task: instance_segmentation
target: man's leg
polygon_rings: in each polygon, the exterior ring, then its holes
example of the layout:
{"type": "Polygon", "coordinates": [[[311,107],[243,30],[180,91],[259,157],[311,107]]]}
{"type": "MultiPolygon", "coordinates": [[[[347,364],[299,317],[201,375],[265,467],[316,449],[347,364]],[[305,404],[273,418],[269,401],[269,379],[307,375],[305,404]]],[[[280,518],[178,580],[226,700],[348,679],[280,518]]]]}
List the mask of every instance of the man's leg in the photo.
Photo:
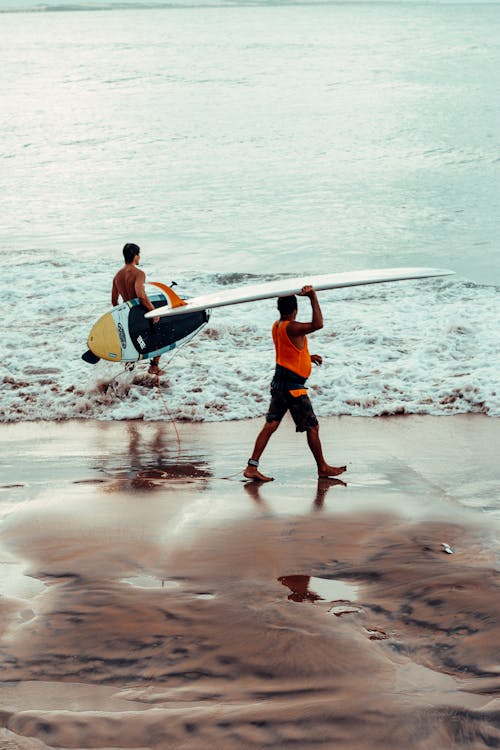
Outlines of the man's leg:
{"type": "Polygon", "coordinates": [[[346,466],[338,467],[334,467],[327,464],[323,455],[321,443],[319,436],[319,425],[317,425],[307,430],[307,439],[309,447],[311,450],[316,461],[318,469],[318,477],[323,478],[336,476],[342,473],[346,470],[346,466]]]}
{"type": "Polygon", "coordinates": [[[164,371],[159,368],[160,356],[157,356],[153,358],[152,357],[151,364],[148,371],[151,374],[158,375],[163,375],[164,371]]]}
{"type": "Polygon", "coordinates": [[[334,477],[342,473],[346,470],[346,466],[338,467],[331,466],[325,461],[319,436],[319,425],[310,400],[307,394],[300,395],[299,397],[292,397],[290,393],[289,406],[290,412],[295,423],[298,432],[306,432],[308,444],[316,461],[318,469],[318,477],[323,478],[334,477]]]}
{"type": "Polygon", "coordinates": [[[280,425],[280,421],[266,422],[257,437],[250,461],[254,462],[253,464],[249,463],[243,473],[246,478],[258,481],[272,481],[274,477],[269,477],[261,473],[258,469],[258,462],[271,436],[280,425]]]}

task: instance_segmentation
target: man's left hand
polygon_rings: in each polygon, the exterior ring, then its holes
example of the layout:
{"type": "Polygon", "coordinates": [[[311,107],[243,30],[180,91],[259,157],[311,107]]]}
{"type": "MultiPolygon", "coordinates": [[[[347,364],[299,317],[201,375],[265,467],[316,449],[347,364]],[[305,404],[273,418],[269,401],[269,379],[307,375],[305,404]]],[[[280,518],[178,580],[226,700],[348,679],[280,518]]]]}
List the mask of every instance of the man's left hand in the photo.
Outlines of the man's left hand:
{"type": "Polygon", "coordinates": [[[322,360],[323,362],[321,355],[316,354],[312,354],[311,357],[311,362],[318,366],[322,365],[322,360]]]}

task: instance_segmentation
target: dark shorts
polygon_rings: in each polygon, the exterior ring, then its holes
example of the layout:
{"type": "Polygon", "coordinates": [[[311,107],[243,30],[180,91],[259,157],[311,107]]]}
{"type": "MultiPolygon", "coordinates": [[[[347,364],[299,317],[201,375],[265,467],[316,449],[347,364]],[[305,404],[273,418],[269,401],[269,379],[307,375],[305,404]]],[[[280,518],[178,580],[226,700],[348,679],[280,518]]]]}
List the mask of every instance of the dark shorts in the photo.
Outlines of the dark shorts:
{"type": "Polygon", "coordinates": [[[279,390],[271,389],[271,399],[268,412],[266,416],[266,421],[270,423],[276,421],[280,422],[285,414],[289,410],[296,427],[296,432],[304,432],[318,425],[318,421],[314,413],[311,402],[307,394],[297,396],[293,396],[288,390],[279,390]]]}

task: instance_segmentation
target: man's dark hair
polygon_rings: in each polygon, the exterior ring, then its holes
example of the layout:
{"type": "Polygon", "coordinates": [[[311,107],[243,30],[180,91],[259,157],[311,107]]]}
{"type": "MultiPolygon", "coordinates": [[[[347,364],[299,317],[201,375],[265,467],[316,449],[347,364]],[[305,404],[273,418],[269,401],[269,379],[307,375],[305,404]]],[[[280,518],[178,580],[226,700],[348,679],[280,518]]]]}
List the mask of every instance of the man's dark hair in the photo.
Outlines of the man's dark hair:
{"type": "Polygon", "coordinates": [[[291,314],[298,309],[296,295],[292,295],[278,298],[277,305],[279,311],[282,316],[286,316],[291,314]]]}
{"type": "Polygon", "coordinates": [[[140,254],[140,248],[137,244],[131,243],[126,243],[123,248],[123,255],[126,263],[130,263],[134,260],[135,256],[140,254]]]}

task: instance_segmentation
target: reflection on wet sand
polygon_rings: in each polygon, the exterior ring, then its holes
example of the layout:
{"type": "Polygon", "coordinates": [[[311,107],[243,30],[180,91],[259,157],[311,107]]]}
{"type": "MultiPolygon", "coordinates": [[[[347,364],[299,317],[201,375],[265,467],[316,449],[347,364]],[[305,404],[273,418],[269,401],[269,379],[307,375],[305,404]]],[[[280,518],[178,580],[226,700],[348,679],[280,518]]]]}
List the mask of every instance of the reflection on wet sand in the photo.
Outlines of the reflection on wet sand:
{"type": "MultiPolygon", "coordinates": [[[[457,730],[467,732],[474,748],[483,746],[481,738],[500,739],[496,713],[488,705],[498,689],[496,621],[500,615],[495,579],[488,554],[479,552],[481,533],[443,524],[401,524],[400,520],[368,515],[362,518],[309,515],[285,521],[271,515],[206,526],[193,541],[173,543],[167,551],[150,525],[162,522],[157,514],[121,550],[103,522],[93,536],[94,557],[81,559],[91,539],[64,548],[64,574],[47,576],[61,562],[53,514],[43,533],[33,536],[33,517],[28,513],[8,528],[3,537],[19,557],[30,560],[30,572],[46,585],[29,604],[11,598],[1,611],[10,624],[2,640],[2,680],[13,686],[4,707],[4,726],[8,736],[41,740],[49,747],[176,747],[203,748],[210,742],[223,749],[267,746],[331,747],[332,736],[339,748],[456,747],[457,730]],[[321,595],[315,588],[330,577],[356,586],[356,608],[343,603],[342,617],[333,617],[331,597],[321,595]],[[58,692],[53,706],[46,697],[41,705],[23,689],[37,681],[42,685],[65,682],[70,711],[58,692]],[[157,586],[127,583],[132,560],[159,581],[157,586]],[[474,554],[442,555],[439,539],[461,539],[474,554]],[[96,701],[86,696],[87,712],[78,709],[72,685],[96,686],[96,701]],[[276,568],[309,570],[307,574],[272,575],[276,568]],[[282,584],[291,590],[289,598],[278,596],[282,584]],[[312,601],[315,607],[294,607],[296,601],[312,601]],[[101,533],[109,544],[96,544],[101,533]]],[[[66,533],[71,533],[70,520],[61,517],[66,533]]]]}
{"type": "Polygon", "coordinates": [[[314,507],[319,510],[319,509],[323,508],[326,496],[329,490],[334,487],[347,487],[347,483],[340,479],[336,478],[318,478],[317,485],[316,496],[314,500],[314,507]]]}
{"type": "Polygon", "coordinates": [[[172,428],[168,425],[160,424],[155,427],[153,434],[148,440],[144,434],[144,430],[134,423],[127,423],[124,427],[128,438],[127,451],[115,451],[111,456],[108,454],[101,457],[97,468],[109,476],[119,477],[112,484],[108,484],[107,491],[140,490],[156,489],[163,484],[171,481],[184,482],[210,478],[212,473],[205,458],[191,454],[187,456],[183,453],[177,435],[172,436],[172,428]]]}
{"type": "MultiPolygon", "coordinates": [[[[318,478],[312,508],[318,510],[322,509],[328,492],[332,487],[347,487],[347,483],[337,478],[318,478]]],[[[262,496],[262,491],[263,487],[261,483],[254,481],[246,481],[244,485],[245,492],[251,497],[257,505],[264,506],[267,504],[262,496]]]]}
{"type": "Polygon", "coordinates": [[[309,590],[311,576],[303,575],[290,575],[279,577],[277,580],[289,588],[291,592],[288,596],[288,599],[293,601],[300,602],[309,601],[313,602],[322,599],[323,597],[313,591],[309,590]]]}
{"type": "Polygon", "coordinates": [[[409,496],[396,487],[370,490],[370,505],[355,513],[349,507],[355,492],[340,480],[294,483],[262,487],[252,483],[189,480],[191,470],[216,474],[205,453],[192,447],[179,460],[170,436],[131,426],[126,451],[104,454],[94,461],[106,483],[67,483],[10,506],[0,528],[0,701],[0,748],[30,750],[110,748],[216,750],[280,748],[355,750],[430,750],[479,750],[500,745],[498,652],[500,607],[492,528],[476,516],[459,517],[455,506],[434,496],[441,515],[426,517],[399,512],[409,496]],[[380,510],[383,492],[391,492],[392,511],[380,510]],[[154,492],[138,492],[134,481],[154,483],[154,492]]]}
{"type": "MultiPolygon", "coordinates": [[[[355,585],[346,583],[332,578],[328,578],[299,574],[292,574],[290,575],[280,576],[277,580],[292,591],[288,596],[288,600],[299,602],[305,602],[328,601],[332,603],[336,602],[340,600],[345,604],[352,600],[358,599],[358,590],[355,585]]],[[[333,611],[331,607],[329,611],[333,611]]]]}

